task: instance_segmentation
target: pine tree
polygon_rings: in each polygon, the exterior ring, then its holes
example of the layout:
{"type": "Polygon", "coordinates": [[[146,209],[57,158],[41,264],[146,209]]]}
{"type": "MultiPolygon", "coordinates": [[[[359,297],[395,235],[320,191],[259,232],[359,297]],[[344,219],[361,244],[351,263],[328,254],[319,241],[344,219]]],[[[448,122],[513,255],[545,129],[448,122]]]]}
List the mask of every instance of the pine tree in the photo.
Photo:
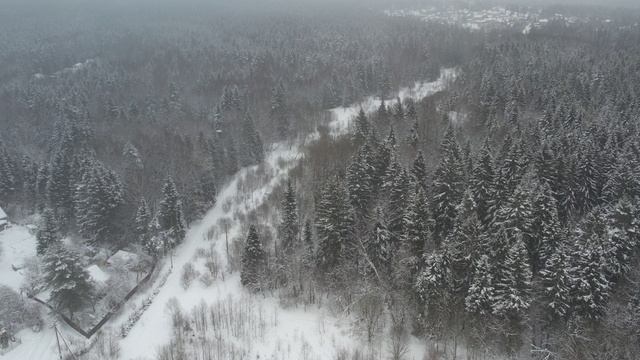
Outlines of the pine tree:
{"type": "Polygon", "coordinates": [[[44,282],[51,291],[49,300],[55,307],[69,311],[70,316],[73,320],[73,314],[89,303],[93,297],[94,286],[91,281],[89,273],[81,266],[81,260],[78,255],[62,247],[58,246],[49,249],[46,254],[44,262],[44,282]]]}
{"type": "Polygon", "coordinates": [[[436,170],[433,182],[433,188],[432,215],[434,219],[434,238],[437,247],[445,239],[447,235],[452,229],[454,220],[457,216],[456,211],[456,207],[459,203],[462,197],[464,177],[460,160],[460,150],[456,141],[453,128],[449,127],[441,147],[442,160],[436,170]]]}
{"type": "Polygon", "coordinates": [[[595,163],[595,155],[589,148],[582,151],[578,159],[576,178],[578,187],[577,196],[577,204],[580,209],[585,212],[597,205],[601,196],[602,180],[602,175],[597,167],[595,163]]]}
{"type": "Polygon", "coordinates": [[[410,129],[409,128],[409,133],[407,137],[407,141],[412,148],[417,149],[420,143],[419,125],[417,120],[415,121],[414,121],[410,129]]]}
{"type": "Polygon", "coordinates": [[[408,202],[407,210],[404,215],[404,226],[405,234],[402,240],[402,248],[405,256],[414,258],[413,262],[416,266],[425,249],[434,246],[428,243],[431,238],[431,218],[429,210],[429,206],[425,191],[418,185],[415,189],[408,202]]]}
{"type": "Polygon", "coordinates": [[[378,108],[377,112],[378,120],[383,123],[386,123],[387,118],[388,114],[386,104],[385,106],[384,96],[381,100],[380,106],[378,108]]]}
{"type": "Polygon", "coordinates": [[[243,166],[253,165],[259,163],[264,157],[264,152],[263,143],[259,133],[256,129],[252,117],[248,114],[246,114],[242,126],[242,135],[240,164],[243,166]]]}
{"type": "Polygon", "coordinates": [[[621,154],[617,156],[615,165],[612,170],[608,175],[602,191],[602,200],[608,203],[612,203],[625,196],[632,198],[640,196],[640,174],[635,157],[631,150],[627,149],[621,154]]]}
{"type": "Polygon", "coordinates": [[[47,185],[49,181],[49,166],[45,163],[41,163],[38,168],[36,179],[36,201],[38,210],[43,210],[48,203],[47,189],[47,185]]]}
{"type": "Polygon", "coordinates": [[[427,188],[427,176],[426,163],[422,151],[418,151],[413,163],[411,170],[412,179],[413,183],[420,185],[426,192],[427,188]]]}
{"type": "Polygon", "coordinates": [[[215,206],[217,194],[216,182],[213,170],[204,170],[200,177],[194,193],[194,201],[195,215],[199,217],[203,216],[208,211],[215,206]]]}
{"type": "Polygon", "coordinates": [[[281,82],[277,86],[272,89],[272,93],[270,115],[272,122],[274,123],[280,137],[282,138],[286,138],[290,131],[289,116],[287,104],[286,99],[286,94],[284,86],[281,82]]]}
{"type": "Polygon", "coordinates": [[[373,182],[373,188],[377,191],[382,185],[384,177],[387,172],[394,154],[392,149],[388,145],[386,142],[381,142],[383,143],[377,144],[377,148],[373,158],[374,169],[373,182]]]}
{"type": "Polygon", "coordinates": [[[313,235],[312,226],[310,221],[306,221],[304,226],[303,235],[303,247],[302,262],[304,267],[307,272],[313,269],[314,263],[315,249],[313,235]]]}
{"type": "Polygon", "coordinates": [[[527,170],[527,161],[521,140],[512,142],[510,137],[505,140],[501,157],[502,163],[498,171],[496,183],[496,192],[497,198],[493,203],[493,208],[497,210],[501,207],[500,203],[508,198],[519,185],[527,170]]]}
{"type": "Polygon", "coordinates": [[[19,179],[17,177],[17,171],[13,159],[7,150],[3,142],[0,139],[0,200],[7,202],[14,196],[16,191],[17,191],[16,186],[19,179]]]}
{"type": "Polygon", "coordinates": [[[473,270],[473,264],[471,259],[476,259],[487,251],[485,241],[482,232],[482,227],[477,217],[476,205],[471,193],[468,189],[464,194],[461,202],[457,207],[456,211],[458,215],[455,219],[452,232],[448,235],[443,245],[449,255],[453,279],[457,291],[468,288],[470,280],[469,277],[473,270]]]}
{"type": "Polygon", "coordinates": [[[534,214],[529,187],[531,186],[529,181],[523,181],[516,189],[506,200],[496,214],[495,226],[505,231],[508,238],[512,240],[517,238],[521,238],[525,245],[529,255],[528,260],[533,257],[537,259],[539,248],[538,239],[534,238],[533,233],[534,214]]]}
{"type": "Polygon", "coordinates": [[[398,123],[400,123],[404,121],[405,117],[405,112],[404,107],[400,98],[398,98],[395,105],[394,104],[393,112],[394,120],[398,123]]]}
{"type": "Polygon", "coordinates": [[[392,238],[392,235],[383,220],[382,212],[378,210],[377,219],[370,234],[365,241],[365,248],[370,261],[372,262],[378,276],[387,276],[391,270],[392,261],[395,251],[392,238]]]}
{"type": "Polygon", "coordinates": [[[482,316],[486,316],[494,312],[495,288],[493,273],[494,271],[490,264],[489,256],[485,255],[481,255],[479,259],[475,262],[473,272],[469,289],[465,298],[465,309],[468,313],[482,316]]]}
{"type": "Polygon", "coordinates": [[[355,129],[353,141],[358,145],[361,145],[365,143],[369,137],[370,125],[364,110],[360,108],[358,115],[355,120],[355,129]]]}
{"type": "Polygon", "coordinates": [[[551,321],[567,317],[571,308],[571,295],[572,281],[574,281],[571,277],[569,265],[570,261],[565,249],[560,248],[548,256],[543,268],[540,272],[541,294],[543,303],[550,315],[551,321]]]}
{"type": "Polygon", "coordinates": [[[163,198],[159,206],[157,217],[160,230],[166,232],[170,239],[178,243],[184,239],[185,233],[185,225],[183,217],[182,204],[173,179],[170,176],[165,182],[163,189],[163,198]]]}
{"type": "Polygon", "coordinates": [[[299,229],[298,218],[298,213],[296,195],[290,180],[287,185],[281,205],[280,215],[281,219],[279,230],[280,240],[280,251],[279,255],[287,257],[291,255],[296,249],[299,229]]]}
{"type": "Polygon", "coordinates": [[[425,261],[425,266],[422,272],[418,275],[415,285],[415,289],[425,307],[425,316],[430,325],[437,328],[443,326],[444,322],[450,319],[449,315],[455,310],[450,306],[452,299],[452,288],[453,286],[451,277],[449,259],[446,252],[437,251],[429,255],[425,261]]]}
{"type": "Polygon", "coordinates": [[[582,247],[577,249],[576,253],[574,253],[574,260],[575,264],[570,273],[573,279],[571,293],[576,312],[582,317],[586,319],[597,320],[604,314],[605,307],[610,295],[610,289],[611,285],[605,276],[604,261],[601,253],[602,249],[582,247]]]}
{"type": "Polygon", "coordinates": [[[38,230],[36,237],[37,243],[37,254],[41,256],[45,254],[48,249],[59,242],[59,238],[55,216],[55,215],[51,209],[48,208],[43,211],[41,223],[38,230]]]}
{"type": "Polygon", "coordinates": [[[142,198],[137,209],[134,221],[135,231],[139,244],[141,244],[149,254],[155,254],[152,246],[150,246],[151,235],[150,231],[151,219],[151,213],[148,207],[146,200],[142,198]]]}
{"type": "Polygon", "coordinates": [[[486,228],[490,224],[494,222],[494,216],[491,211],[491,206],[495,191],[495,173],[491,151],[488,141],[485,141],[480,153],[480,158],[473,172],[471,182],[471,186],[477,208],[478,218],[486,228]]]}
{"type": "Polygon", "coordinates": [[[80,234],[93,241],[100,242],[111,240],[115,231],[114,226],[119,207],[123,204],[123,188],[118,177],[114,172],[107,169],[102,165],[96,162],[90,162],[84,171],[81,182],[79,181],[74,195],[76,222],[79,227],[80,234]]]}
{"type": "Polygon", "coordinates": [[[60,145],[59,149],[53,156],[50,169],[47,186],[47,196],[50,204],[56,214],[56,216],[60,222],[60,229],[66,228],[73,216],[73,185],[70,181],[72,177],[72,147],[71,140],[67,138],[60,145]]]}
{"type": "Polygon", "coordinates": [[[329,181],[322,192],[320,199],[316,205],[316,216],[315,223],[317,232],[318,244],[316,255],[316,263],[317,269],[320,274],[325,274],[333,270],[346,258],[350,255],[354,248],[351,237],[352,229],[352,218],[346,198],[344,188],[340,182],[334,179],[329,181]]]}
{"type": "Polygon", "coordinates": [[[359,216],[363,216],[367,214],[370,200],[373,194],[373,179],[375,170],[372,164],[373,162],[370,146],[366,142],[360,149],[347,168],[347,183],[349,194],[349,199],[351,204],[359,216]]]}
{"type": "Polygon", "coordinates": [[[605,259],[607,271],[611,276],[612,281],[616,280],[630,269],[633,256],[634,250],[638,248],[640,235],[640,211],[635,203],[624,197],[608,210],[606,214],[607,220],[607,230],[602,239],[603,253],[605,259]]]}
{"type": "Polygon", "coordinates": [[[531,292],[531,280],[532,276],[528,259],[527,252],[524,242],[517,238],[515,242],[509,250],[506,258],[499,271],[499,276],[496,280],[495,303],[494,313],[498,315],[503,315],[512,320],[519,321],[523,320],[531,304],[532,299],[531,292]]]}
{"type": "Polygon", "coordinates": [[[539,182],[546,185],[551,189],[558,189],[559,176],[554,154],[549,145],[545,142],[542,146],[541,150],[536,157],[534,161],[534,166],[537,178],[539,182]]]}
{"type": "Polygon", "coordinates": [[[416,110],[415,103],[410,97],[406,102],[406,115],[407,119],[413,120],[417,122],[417,118],[418,118],[416,110]]]}
{"type": "Polygon", "coordinates": [[[266,268],[266,255],[256,229],[254,225],[250,225],[244,249],[242,256],[241,283],[252,290],[260,290],[262,277],[266,268]]]}
{"type": "Polygon", "coordinates": [[[395,243],[403,235],[403,218],[407,203],[407,196],[410,185],[409,178],[404,168],[395,160],[394,160],[388,170],[383,185],[383,193],[387,194],[388,198],[384,211],[388,228],[392,235],[395,243]]]}
{"type": "Polygon", "coordinates": [[[529,239],[528,249],[533,269],[534,276],[545,263],[548,257],[555,252],[560,240],[561,226],[559,222],[556,201],[548,184],[544,183],[540,184],[538,183],[533,191],[532,214],[533,221],[531,225],[531,235],[529,239]]]}

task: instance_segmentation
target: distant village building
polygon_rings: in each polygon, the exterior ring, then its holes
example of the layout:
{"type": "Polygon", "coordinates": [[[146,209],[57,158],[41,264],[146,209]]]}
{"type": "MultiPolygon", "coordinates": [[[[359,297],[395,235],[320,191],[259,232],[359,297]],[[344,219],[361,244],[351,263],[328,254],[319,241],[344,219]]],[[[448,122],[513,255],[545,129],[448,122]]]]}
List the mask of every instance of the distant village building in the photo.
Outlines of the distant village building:
{"type": "Polygon", "coordinates": [[[8,218],[6,214],[2,208],[0,206],[0,231],[4,230],[8,225],[8,218]]]}

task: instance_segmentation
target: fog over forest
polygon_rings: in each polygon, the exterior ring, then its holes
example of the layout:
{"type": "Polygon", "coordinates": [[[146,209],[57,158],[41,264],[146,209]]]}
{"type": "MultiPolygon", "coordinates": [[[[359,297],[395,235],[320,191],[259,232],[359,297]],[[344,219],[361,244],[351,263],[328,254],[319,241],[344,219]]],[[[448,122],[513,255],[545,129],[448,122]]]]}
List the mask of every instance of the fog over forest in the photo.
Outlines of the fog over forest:
{"type": "Polygon", "coordinates": [[[0,358],[4,360],[387,360],[637,360],[640,349],[640,2],[628,0],[183,0],[0,0],[0,358]]]}

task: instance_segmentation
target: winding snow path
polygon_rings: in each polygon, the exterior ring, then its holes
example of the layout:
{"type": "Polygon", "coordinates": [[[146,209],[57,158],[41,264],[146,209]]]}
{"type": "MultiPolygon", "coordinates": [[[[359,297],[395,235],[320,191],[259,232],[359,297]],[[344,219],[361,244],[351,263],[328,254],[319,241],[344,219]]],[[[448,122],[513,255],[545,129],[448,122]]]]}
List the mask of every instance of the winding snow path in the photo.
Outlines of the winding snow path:
{"type": "MultiPolygon", "coordinates": [[[[224,280],[217,280],[211,287],[205,287],[196,280],[186,291],[181,285],[182,266],[187,263],[197,264],[194,255],[199,248],[215,247],[221,261],[226,261],[224,234],[217,230],[211,240],[207,236],[222,218],[233,218],[234,213],[246,214],[260,206],[274,189],[286,179],[290,170],[296,166],[302,156],[300,149],[306,143],[319,137],[316,131],[304,138],[303,143],[278,143],[271,146],[262,165],[241,169],[219,193],[216,205],[199,221],[192,224],[183,243],[176,248],[173,258],[174,268],[152,303],[133,327],[126,338],[120,340],[122,360],[154,359],[158,348],[170,341],[172,330],[171,319],[167,311],[167,305],[174,297],[186,311],[203,302],[209,303],[232,296],[238,297],[249,296],[240,285],[238,274],[233,274],[224,280]],[[253,178],[255,174],[260,174],[262,181],[253,187],[245,180],[253,178]]],[[[268,338],[264,339],[252,349],[253,357],[269,358],[285,344],[290,347],[292,342],[304,342],[303,349],[287,350],[291,359],[297,359],[301,351],[309,351],[312,355],[309,359],[323,359],[335,356],[332,349],[345,348],[357,341],[344,324],[321,309],[308,310],[280,308],[276,299],[267,297],[260,300],[267,313],[278,317],[276,329],[269,329],[268,338]]],[[[7,360],[53,360],[57,358],[50,330],[40,334],[23,334],[27,342],[5,355],[7,360]],[[25,346],[33,349],[38,348],[38,354],[29,353],[25,346]],[[49,352],[41,351],[43,347],[48,347],[49,352]]],[[[380,98],[370,97],[359,103],[348,107],[341,107],[330,110],[332,117],[329,126],[332,136],[346,135],[350,130],[352,121],[362,107],[366,112],[373,112],[379,106],[380,98]]],[[[456,69],[443,69],[438,79],[432,82],[416,83],[414,87],[401,89],[398,93],[398,97],[418,100],[443,90],[456,75],[456,69]]],[[[132,311],[130,303],[121,314],[105,327],[117,332],[132,311]]],[[[232,220],[228,232],[229,240],[240,235],[241,223],[232,220]]],[[[170,262],[165,260],[158,270],[162,274],[169,270],[170,262]]],[[[415,358],[420,358],[422,350],[418,344],[412,344],[412,350],[417,347],[415,358]]],[[[132,302],[137,303],[145,294],[135,296],[132,302]]]]}

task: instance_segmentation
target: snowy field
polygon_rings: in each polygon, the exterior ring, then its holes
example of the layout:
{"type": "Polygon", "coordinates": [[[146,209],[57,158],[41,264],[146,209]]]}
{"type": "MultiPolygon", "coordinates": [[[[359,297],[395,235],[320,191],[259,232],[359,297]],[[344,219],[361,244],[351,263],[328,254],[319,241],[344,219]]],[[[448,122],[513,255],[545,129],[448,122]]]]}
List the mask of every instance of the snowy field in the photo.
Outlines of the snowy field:
{"type": "MultiPolygon", "coordinates": [[[[115,358],[129,360],[156,359],[162,347],[170,344],[177,315],[198,317],[201,313],[219,314],[220,326],[203,325],[206,337],[197,338],[192,330],[185,328],[184,333],[194,350],[193,359],[213,358],[262,359],[330,359],[353,354],[354,349],[363,349],[381,359],[388,344],[383,340],[365,348],[362,338],[351,329],[352,319],[347,315],[333,313],[319,306],[283,308],[276,297],[268,294],[251,295],[242,288],[238,273],[222,275],[227,267],[225,233],[219,226],[221,219],[230,219],[227,235],[229,239],[246,236],[242,232],[242,218],[262,205],[275,188],[285,181],[290,170],[297,165],[302,155],[300,143],[279,143],[271,146],[262,165],[241,169],[219,193],[216,205],[199,221],[192,224],[183,243],[176,248],[173,255],[159,264],[154,284],[132,298],[119,315],[112,319],[98,336],[98,344],[80,338],[62,324],[57,325],[75,354],[92,345],[91,351],[82,358],[95,359],[115,358]],[[206,253],[216,258],[221,272],[212,282],[201,280],[209,270],[206,266],[206,253]],[[186,287],[181,276],[186,263],[191,265],[198,276],[186,287]],[[104,354],[105,340],[118,343],[112,348],[120,348],[109,357],[104,354]],[[128,322],[132,325],[123,339],[121,330],[128,322]],[[216,356],[211,352],[223,348],[230,352],[216,356]],[[137,322],[130,321],[131,314],[138,311],[137,322]],[[142,302],[151,298],[144,307],[144,311],[140,311],[142,302]]],[[[4,250],[0,262],[0,280],[18,288],[22,280],[19,274],[5,268],[11,261],[35,255],[35,240],[24,228],[13,227],[0,234],[0,242],[4,250]]],[[[49,325],[41,331],[22,330],[17,335],[23,343],[1,358],[9,360],[53,360],[58,358],[54,331],[49,325]]],[[[372,111],[378,107],[380,100],[372,97],[352,106],[331,109],[332,118],[329,127],[333,136],[348,134],[352,120],[359,110],[372,111]]],[[[443,90],[456,74],[455,69],[443,69],[439,78],[435,82],[417,83],[414,87],[399,90],[398,96],[418,100],[443,90]]],[[[410,339],[407,359],[423,359],[426,349],[424,342],[417,339],[410,339]]],[[[305,138],[304,142],[313,141],[318,135],[314,133],[305,138]]],[[[51,318],[45,318],[45,322],[52,323],[51,318]]]]}
{"type": "Polygon", "coordinates": [[[17,225],[11,225],[5,230],[0,232],[0,285],[5,285],[19,292],[23,281],[23,271],[13,269],[20,269],[23,264],[23,260],[32,257],[36,256],[36,242],[35,238],[26,227],[17,225]]]}

